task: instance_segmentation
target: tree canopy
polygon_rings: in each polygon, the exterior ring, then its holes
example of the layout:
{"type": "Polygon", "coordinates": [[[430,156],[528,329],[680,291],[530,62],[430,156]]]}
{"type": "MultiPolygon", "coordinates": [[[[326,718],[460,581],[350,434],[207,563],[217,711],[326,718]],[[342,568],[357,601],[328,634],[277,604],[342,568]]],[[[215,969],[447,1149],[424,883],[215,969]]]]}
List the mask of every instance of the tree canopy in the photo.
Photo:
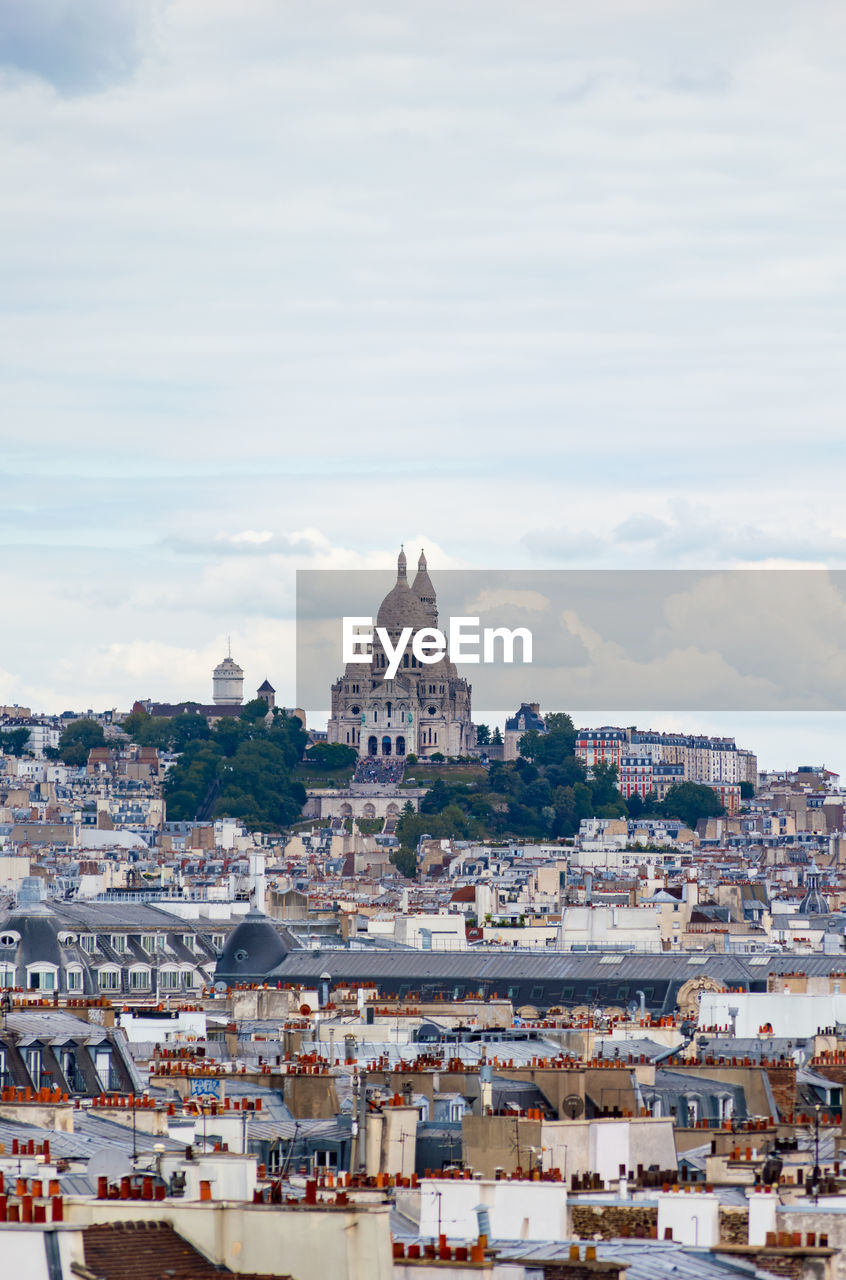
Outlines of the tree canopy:
{"type": "Polygon", "coordinates": [[[238,817],[251,829],[277,831],[297,820],[307,796],[302,785],[293,775],[307,740],[299,719],[275,714],[269,726],[264,719],[223,718],[203,737],[198,736],[186,744],[176,763],[168,772],[164,785],[168,817],[174,820],[210,819],[223,816],[238,817]]]}
{"type": "Polygon", "coordinates": [[[101,725],[89,718],[82,718],[72,722],[64,728],[60,736],[58,751],[60,759],[66,764],[77,767],[87,764],[90,749],[105,746],[105,735],[101,725]]]}
{"type": "Polygon", "coordinates": [[[420,836],[468,838],[517,837],[528,839],[547,839],[574,836],[585,817],[620,818],[647,816],[678,818],[693,828],[699,818],[723,812],[713,788],[688,782],[670,789],[662,804],[654,793],[644,798],[633,796],[627,802],[618,788],[618,771],[614,764],[597,763],[588,777],[584,764],[574,755],[575,735],[572,719],[563,712],[546,716],[547,734],[527,733],[519,743],[523,754],[514,762],[494,761],[478,780],[453,782],[444,770],[421,799],[419,814],[406,806],[396,829],[403,847],[415,850],[420,836]]]}
{"type": "Polygon", "coordinates": [[[28,753],[29,747],[30,732],[28,728],[21,727],[5,731],[0,730],[0,752],[9,755],[20,757],[28,753]]]}
{"type": "Polygon", "coordinates": [[[690,782],[683,782],[668,789],[661,807],[665,816],[679,818],[689,827],[693,829],[699,819],[725,814],[725,810],[713,788],[707,785],[690,782]]]}
{"type": "Polygon", "coordinates": [[[355,764],[358,758],[355,748],[339,743],[320,742],[309,748],[304,757],[304,763],[313,768],[329,771],[336,769],[343,769],[355,764]]]}

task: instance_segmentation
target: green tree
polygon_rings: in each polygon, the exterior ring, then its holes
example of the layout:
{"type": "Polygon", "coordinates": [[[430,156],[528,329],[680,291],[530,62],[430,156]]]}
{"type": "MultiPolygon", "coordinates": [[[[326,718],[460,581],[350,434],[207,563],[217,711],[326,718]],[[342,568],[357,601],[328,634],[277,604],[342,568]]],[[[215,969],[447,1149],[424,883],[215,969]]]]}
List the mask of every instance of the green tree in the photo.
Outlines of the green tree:
{"type": "Polygon", "coordinates": [[[740,781],[740,795],[741,799],[750,799],[754,797],[755,791],[753,784],[747,781],[740,781]]]}
{"type": "Polygon", "coordinates": [[[494,727],[493,734],[491,738],[491,745],[495,745],[498,746],[503,744],[503,740],[501,732],[498,725],[494,727]]]}
{"type": "Polygon", "coordinates": [[[599,762],[592,767],[591,776],[588,781],[595,806],[605,806],[613,804],[622,799],[617,783],[618,779],[618,773],[616,765],[603,762],[599,762]]]}
{"type": "Polygon", "coordinates": [[[198,740],[209,740],[212,735],[211,729],[204,715],[188,712],[172,718],[169,722],[169,727],[167,737],[167,747],[171,750],[178,753],[184,750],[188,743],[198,740]]]}
{"type": "Polygon", "coordinates": [[[565,734],[572,735],[574,745],[575,741],[576,732],[573,720],[568,713],[558,712],[548,713],[544,716],[544,721],[548,734],[553,735],[565,734]]]}
{"type": "Polygon", "coordinates": [[[343,769],[355,764],[358,757],[356,750],[352,747],[339,743],[331,743],[319,742],[307,750],[304,757],[304,763],[314,768],[325,770],[343,769]]]}
{"type": "Polygon", "coordinates": [[[549,713],[545,719],[546,732],[542,733],[532,730],[521,738],[519,748],[521,754],[532,759],[537,763],[546,765],[561,764],[574,754],[576,732],[571,717],[565,713],[549,713]]]}
{"type": "Polygon", "coordinates": [[[391,853],[390,858],[391,862],[403,876],[409,879],[416,879],[418,873],[417,858],[415,852],[411,849],[401,846],[391,853]]]}
{"type": "Polygon", "coordinates": [[[518,745],[518,751],[522,757],[533,761],[543,754],[543,736],[536,730],[530,730],[521,736],[518,745]]]}
{"type": "Polygon", "coordinates": [[[105,745],[105,738],[102,726],[89,718],[81,718],[70,723],[61,733],[59,743],[59,756],[65,764],[79,767],[86,764],[91,749],[105,745]]]}
{"type": "Polygon", "coordinates": [[[662,807],[664,816],[671,818],[680,818],[689,828],[694,829],[699,819],[723,815],[725,811],[715,791],[708,785],[689,782],[683,782],[672,787],[667,791],[662,807]]]}
{"type": "Polygon", "coordinates": [[[30,732],[28,728],[21,727],[7,731],[0,731],[0,750],[5,754],[20,758],[29,752],[29,746],[30,732]]]}
{"type": "Polygon", "coordinates": [[[220,768],[220,791],[214,806],[215,816],[232,816],[241,818],[249,827],[265,830],[278,830],[297,820],[307,797],[301,783],[291,780],[291,767],[284,751],[277,745],[267,740],[248,740],[241,743],[232,758],[224,761],[220,768]]]}
{"type": "Polygon", "coordinates": [[[437,814],[441,812],[449,805],[452,798],[452,789],[448,787],[442,778],[438,778],[422,798],[420,805],[420,812],[426,814],[437,814]]]}
{"type": "Polygon", "coordinates": [[[490,727],[486,724],[478,724],[476,727],[476,742],[478,746],[485,746],[490,744],[490,727]]]}
{"type": "MultiPolygon", "coordinates": [[[[225,755],[230,757],[234,756],[242,742],[247,741],[253,734],[259,731],[259,726],[251,726],[239,718],[229,717],[223,717],[215,724],[212,735],[213,740],[219,745],[225,755]]],[[[262,724],[260,728],[265,729],[262,724]]]]}
{"type": "Polygon", "coordinates": [[[644,807],[644,800],[638,792],[634,792],[626,801],[626,805],[629,817],[633,819],[637,819],[642,815],[644,807]]]}
{"type": "Polygon", "coordinates": [[[269,708],[267,702],[261,698],[254,698],[246,703],[243,707],[240,714],[240,718],[249,724],[253,724],[262,721],[266,719],[269,713],[269,708]]]}

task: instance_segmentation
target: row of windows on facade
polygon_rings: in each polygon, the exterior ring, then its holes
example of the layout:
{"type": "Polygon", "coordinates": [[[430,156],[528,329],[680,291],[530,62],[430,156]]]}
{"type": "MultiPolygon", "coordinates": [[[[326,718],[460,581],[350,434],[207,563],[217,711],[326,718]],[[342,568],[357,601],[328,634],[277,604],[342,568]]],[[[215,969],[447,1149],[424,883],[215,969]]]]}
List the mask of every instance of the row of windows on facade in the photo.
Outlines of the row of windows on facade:
{"type": "MultiPolygon", "coordinates": [[[[345,685],[345,692],[348,694],[358,694],[360,691],[360,686],[357,682],[345,685]]],[[[445,690],[444,684],[435,685],[430,683],[428,686],[428,693],[433,694],[438,693],[443,694],[445,690]]],[[[379,663],[377,661],[376,666],[385,666],[385,662],[379,663]]],[[[422,689],[422,692],[427,692],[425,684],[422,689]]],[[[403,665],[408,666],[407,660],[403,665]]]]}
{"type": "MultiPolygon", "coordinates": [[[[92,1052],[93,1063],[100,1086],[104,1091],[118,1091],[122,1083],[115,1069],[110,1048],[97,1046],[92,1052]]],[[[59,1058],[61,1070],[70,1088],[76,1092],[86,1092],[85,1078],[79,1067],[79,1055],[87,1050],[70,1046],[57,1051],[59,1058]]],[[[39,1089],[48,1081],[54,1083],[51,1073],[44,1069],[42,1051],[40,1047],[26,1047],[21,1052],[33,1088],[39,1089]]],[[[0,1046],[0,1084],[5,1089],[12,1081],[7,1062],[6,1050],[0,1046]]]]}
{"type": "MultiPolygon", "coordinates": [[[[97,949],[99,935],[91,934],[82,934],[78,936],[66,931],[58,934],[58,942],[63,945],[72,945],[78,942],[81,948],[87,952],[94,953],[97,949]]],[[[141,934],[138,938],[141,947],[149,953],[166,949],[167,935],[163,934],[141,934]]],[[[112,949],[119,952],[125,952],[128,946],[129,934],[109,934],[103,935],[112,949]]],[[[21,936],[15,932],[0,933],[0,947],[10,948],[18,945],[21,936]]],[[[194,934],[184,934],[181,942],[190,950],[196,950],[196,940],[194,934]]],[[[224,934],[214,934],[211,938],[212,946],[220,951],[224,944],[224,934]]]]}
{"type": "MultiPolygon", "coordinates": [[[[151,954],[157,951],[165,950],[167,945],[167,934],[142,934],[137,938],[142,949],[151,954]]],[[[123,953],[128,949],[129,935],[125,934],[104,935],[110,947],[118,953],[123,953]]],[[[97,949],[97,934],[81,934],[79,938],[79,944],[87,953],[94,953],[97,949]]],[[[197,940],[193,934],[181,935],[182,944],[191,951],[197,950],[197,940]]],[[[213,934],[211,938],[211,945],[218,951],[222,950],[225,942],[224,934],[213,934]]]]}
{"type": "MultiPolygon", "coordinates": [[[[15,988],[22,984],[27,990],[58,991],[58,972],[55,966],[37,965],[27,967],[25,983],[19,983],[16,968],[8,966],[0,966],[0,987],[15,988]]],[[[158,970],[157,985],[161,990],[180,990],[183,986],[194,987],[200,984],[200,977],[194,969],[165,968],[158,970]]],[[[154,986],[152,971],[148,968],[141,966],[128,970],[128,990],[149,991],[154,986]]],[[[115,968],[103,968],[98,971],[97,980],[99,989],[105,991],[122,991],[122,971],[115,968]]],[[[84,974],[81,968],[68,967],[64,971],[67,992],[84,991],[84,974]]]]}

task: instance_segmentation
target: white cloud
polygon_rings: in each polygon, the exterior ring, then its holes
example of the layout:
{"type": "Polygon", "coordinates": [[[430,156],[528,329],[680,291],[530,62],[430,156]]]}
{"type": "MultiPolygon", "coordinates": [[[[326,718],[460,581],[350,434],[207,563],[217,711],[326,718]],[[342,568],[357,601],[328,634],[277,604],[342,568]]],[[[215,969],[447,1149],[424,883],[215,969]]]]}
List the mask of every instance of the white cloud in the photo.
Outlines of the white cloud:
{"type": "Polygon", "coordinates": [[[87,655],[103,645],[168,642],[190,655],[209,635],[290,615],[297,566],[392,568],[396,542],[416,526],[437,532],[437,565],[648,565],[826,563],[843,559],[842,209],[846,93],[839,65],[846,15],[826,0],[681,6],[666,0],[602,0],[590,6],[492,0],[480,24],[477,4],[425,0],[298,8],[264,0],[92,0],[72,34],[65,27],[71,3],[12,0],[0,21],[3,200],[0,223],[4,508],[0,515],[5,599],[27,604],[3,660],[23,686],[73,706],[87,655]]]}

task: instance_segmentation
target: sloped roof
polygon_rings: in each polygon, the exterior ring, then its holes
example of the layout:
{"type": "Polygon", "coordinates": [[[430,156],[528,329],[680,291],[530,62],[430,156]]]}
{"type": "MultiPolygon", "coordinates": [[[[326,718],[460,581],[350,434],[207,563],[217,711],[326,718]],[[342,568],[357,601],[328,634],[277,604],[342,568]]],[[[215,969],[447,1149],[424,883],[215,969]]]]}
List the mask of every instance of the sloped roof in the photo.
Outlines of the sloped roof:
{"type": "MultiPolygon", "coordinates": [[[[228,1268],[214,1264],[176,1232],[171,1224],[161,1221],[126,1221],[91,1226],[83,1229],[85,1265],[103,1280],[161,1280],[165,1275],[172,1280],[219,1280],[220,1275],[234,1275],[228,1268]]],[[[242,1280],[285,1280],[279,1272],[260,1277],[256,1274],[238,1273],[242,1280]]]]}

